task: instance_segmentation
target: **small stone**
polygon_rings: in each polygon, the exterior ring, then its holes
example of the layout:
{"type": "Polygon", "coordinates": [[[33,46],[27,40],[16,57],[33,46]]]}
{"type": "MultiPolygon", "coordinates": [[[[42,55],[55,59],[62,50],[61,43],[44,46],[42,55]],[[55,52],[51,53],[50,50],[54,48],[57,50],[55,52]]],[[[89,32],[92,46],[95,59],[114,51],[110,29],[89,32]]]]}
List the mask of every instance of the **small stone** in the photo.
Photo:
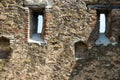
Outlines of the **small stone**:
{"type": "Polygon", "coordinates": [[[8,17],[4,15],[0,15],[0,20],[6,20],[7,18],[8,17]]]}
{"type": "Polygon", "coordinates": [[[3,7],[4,7],[0,2],[0,8],[3,7]]]}

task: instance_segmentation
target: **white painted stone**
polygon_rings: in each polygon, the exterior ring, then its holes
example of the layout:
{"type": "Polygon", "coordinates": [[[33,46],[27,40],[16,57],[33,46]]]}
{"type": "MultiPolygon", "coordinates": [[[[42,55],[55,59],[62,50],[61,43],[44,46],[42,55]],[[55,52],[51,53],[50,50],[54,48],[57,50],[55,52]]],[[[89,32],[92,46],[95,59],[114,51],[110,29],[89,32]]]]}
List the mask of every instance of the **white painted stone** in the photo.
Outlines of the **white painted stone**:
{"type": "Polygon", "coordinates": [[[46,44],[46,43],[40,36],[40,34],[33,34],[29,40],[27,41],[33,43],[37,43],[41,45],[42,44],[46,44]]]}
{"type": "Polygon", "coordinates": [[[101,45],[102,43],[105,47],[106,46],[110,44],[110,40],[106,37],[104,33],[99,33],[99,38],[96,40],[95,44],[97,45],[101,45]]]}

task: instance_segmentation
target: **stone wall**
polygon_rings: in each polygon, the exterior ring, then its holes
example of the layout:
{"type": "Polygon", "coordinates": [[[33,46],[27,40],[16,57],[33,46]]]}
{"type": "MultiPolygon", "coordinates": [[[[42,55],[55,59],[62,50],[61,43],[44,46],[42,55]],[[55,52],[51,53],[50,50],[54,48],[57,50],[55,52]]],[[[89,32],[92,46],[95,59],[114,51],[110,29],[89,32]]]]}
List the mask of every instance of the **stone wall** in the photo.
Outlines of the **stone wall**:
{"type": "MultiPolygon", "coordinates": [[[[45,7],[46,26],[45,30],[45,34],[44,38],[47,43],[46,45],[40,45],[36,43],[30,43],[28,42],[29,22],[28,18],[29,14],[28,9],[30,5],[25,5],[24,1],[16,0],[1,0],[0,3],[0,35],[9,38],[10,42],[10,46],[12,50],[11,54],[10,59],[1,59],[0,62],[0,79],[3,80],[119,80],[120,78],[120,60],[119,62],[120,56],[120,48],[119,44],[113,46],[113,45],[104,46],[102,45],[97,46],[94,44],[96,39],[98,38],[98,33],[99,27],[98,27],[96,10],[94,9],[88,8],[86,4],[91,4],[92,1],[99,2],[96,0],[51,0],[52,4],[52,6],[47,7],[47,4],[42,0],[38,0],[39,1],[43,1],[44,5],[42,3],[42,6],[37,5],[37,7],[45,7]],[[76,59],[75,52],[76,54],[75,44],[81,48],[77,47],[79,49],[77,53],[81,52],[80,53],[80,55],[81,59],[76,59]],[[82,42],[80,44],[76,44],[80,42],[78,41],[82,42]],[[84,48],[85,45],[85,50],[84,48]]],[[[112,28],[111,29],[111,33],[109,37],[112,41],[115,37],[115,41],[119,42],[120,38],[119,27],[119,9],[115,9],[110,12],[112,13],[111,14],[112,22],[110,23],[112,28]]],[[[37,0],[32,0],[34,1],[32,2],[37,1],[37,0]]]]}

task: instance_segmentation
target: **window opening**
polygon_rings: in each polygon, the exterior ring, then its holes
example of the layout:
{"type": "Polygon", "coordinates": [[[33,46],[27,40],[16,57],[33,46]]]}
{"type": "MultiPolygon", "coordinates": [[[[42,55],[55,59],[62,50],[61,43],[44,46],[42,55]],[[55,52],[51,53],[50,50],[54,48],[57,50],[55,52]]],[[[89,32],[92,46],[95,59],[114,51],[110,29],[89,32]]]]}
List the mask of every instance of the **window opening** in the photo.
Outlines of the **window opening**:
{"type": "Polygon", "coordinates": [[[44,26],[45,28],[44,22],[45,24],[44,19],[44,11],[42,10],[36,9],[32,9],[34,10],[30,10],[30,26],[29,35],[30,33],[29,38],[29,42],[38,43],[40,44],[43,43],[41,44],[45,43],[44,38],[43,40],[44,34],[44,26]]]}
{"type": "Polygon", "coordinates": [[[97,45],[101,45],[102,43],[105,47],[106,46],[111,43],[110,42],[110,41],[106,35],[105,36],[106,27],[107,23],[106,25],[107,20],[106,13],[99,13],[99,17],[98,15],[99,19],[99,24],[98,22],[99,26],[99,36],[95,43],[97,45]]]}
{"type": "Polygon", "coordinates": [[[38,24],[37,29],[37,33],[42,33],[43,23],[43,16],[42,15],[38,15],[38,24]]]}
{"type": "Polygon", "coordinates": [[[101,13],[103,14],[100,14],[100,24],[99,33],[105,33],[106,27],[106,18],[105,14],[101,13]]]}

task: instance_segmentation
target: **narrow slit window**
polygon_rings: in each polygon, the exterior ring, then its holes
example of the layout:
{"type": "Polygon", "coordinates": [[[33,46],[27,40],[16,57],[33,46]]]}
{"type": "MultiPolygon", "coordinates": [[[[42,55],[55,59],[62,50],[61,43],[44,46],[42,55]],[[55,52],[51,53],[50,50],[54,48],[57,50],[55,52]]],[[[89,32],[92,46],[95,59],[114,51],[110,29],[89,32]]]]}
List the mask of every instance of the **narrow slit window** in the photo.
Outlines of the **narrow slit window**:
{"type": "Polygon", "coordinates": [[[106,28],[107,24],[105,23],[107,22],[106,18],[107,20],[106,13],[102,12],[100,12],[98,18],[99,16],[98,20],[99,18],[99,27],[98,25],[99,29],[99,34],[98,38],[95,43],[97,45],[101,45],[101,44],[105,46],[108,46],[106,45],[110,44],[110,40],[108,38],[105,33],[106,32],[106,28]]]}
{"type": "Polygon", "coordinates": [[[105,14],[101,13],[103,14],[100,14],[100,26],[99,33],[105,33],[106,27],[106,18],[105,14]]]}
{"type": "Polygon", "coordinates": [[[42,15],[38,15],[38,24],[37,29],[37,33],[42,33],[43,23],[43,16],[42,15]]]}

